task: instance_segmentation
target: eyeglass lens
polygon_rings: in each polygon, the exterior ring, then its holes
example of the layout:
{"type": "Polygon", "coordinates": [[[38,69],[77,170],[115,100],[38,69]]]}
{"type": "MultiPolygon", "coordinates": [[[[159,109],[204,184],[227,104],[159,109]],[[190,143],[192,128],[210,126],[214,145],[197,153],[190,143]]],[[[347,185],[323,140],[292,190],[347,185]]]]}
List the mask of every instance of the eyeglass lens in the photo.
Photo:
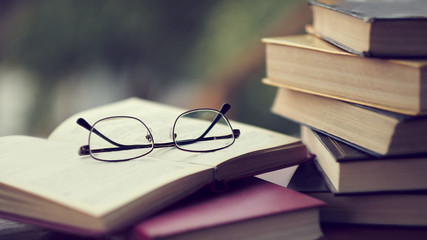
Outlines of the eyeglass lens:
{"type": "Polygon", "coordinates": [[[145,155],[152,151],[154,143],[153,138],[149,130],[144,123],[137,119],[132,117],[112,117],[110,118],[102,119],[93,125],[89,138],[90,154],[96,159],[107,161],[128,160],[140,157],[145,155]]]}
{"type": "Polygon", "coordinates": [[[182,150],[202,152],[211,151],[221,149],[230,146],[234,141],[234,137],[232,129],[227,120],[222,114],[217,111],[211,110],[193,110],[182,115],[176,120],[173,131],[174,131],[174,138],[176,146],[182,150]]]}

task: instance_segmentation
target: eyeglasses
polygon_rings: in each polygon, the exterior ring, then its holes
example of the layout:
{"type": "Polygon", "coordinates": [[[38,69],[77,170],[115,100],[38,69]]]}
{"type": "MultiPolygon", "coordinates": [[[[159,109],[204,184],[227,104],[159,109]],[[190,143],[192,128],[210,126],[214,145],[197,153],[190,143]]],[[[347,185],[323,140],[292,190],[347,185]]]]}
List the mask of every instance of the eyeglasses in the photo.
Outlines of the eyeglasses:
{"type": "Polygon", "coordinates": [[[81,146],[78,153],[82,156],[89,155],[96,160],[112,162],[125,161],[130,160],[144,156],[152,152],[154,148],[175,147],[180,150],[192,152],[211,152],[223,149],[231,146],[240,134],[240,130],[232,128],[225,114],[231,107],[227,102],[218,110],[206,108],[196,109],[184,112],[177,117],[172,128],[172,142],[159,143],[155,143],[151,131],[144,122],[137,118],[129,116],[114,116],[101,119],[97,121],[91,126],[87,121],[82,118],[77,119],[78,124],[89,131],[88,145],[81,146]]]}

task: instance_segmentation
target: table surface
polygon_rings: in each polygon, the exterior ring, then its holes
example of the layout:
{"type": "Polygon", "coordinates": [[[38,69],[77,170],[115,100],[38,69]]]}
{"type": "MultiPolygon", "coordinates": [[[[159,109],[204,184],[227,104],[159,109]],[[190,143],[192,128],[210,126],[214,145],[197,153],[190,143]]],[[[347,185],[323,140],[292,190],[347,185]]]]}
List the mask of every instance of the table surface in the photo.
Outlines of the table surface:
{"type": "MultiPolygon", "coordinates": [[[[380,240],[384,239],[391,240],[397,239],[412,240],[427,239],[427,228],[394,227],[378,226],[366,226],[331,224],[323,224],[321,225],[324,236],[321,240],[362,240],[380,240]]],[[[52,240],[56,239],[71,240],[91,240],[92,238],[77,236],[69,234],[47,230],[42,228],[3,219],[0,218],[0,239],[9,240],[23,240],[27,239],[36,240],[52,240]]],[[[110,237],[106,237],[103,239],[120,240],[128,239],[127,234],[122,234],[124,235],[110,237]]]]}

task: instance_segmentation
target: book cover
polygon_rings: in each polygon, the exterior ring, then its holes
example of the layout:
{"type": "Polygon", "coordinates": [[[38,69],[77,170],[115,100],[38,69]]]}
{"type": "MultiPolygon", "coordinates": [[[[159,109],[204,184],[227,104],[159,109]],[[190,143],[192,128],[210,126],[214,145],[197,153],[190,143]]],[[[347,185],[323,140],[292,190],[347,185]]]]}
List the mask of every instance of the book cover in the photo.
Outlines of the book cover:
{"type": "Polygon", "coordinates": [[[143,240],[150,239],[201,239],[249,239],[270,238],[317,239],[321,234],[316,215],[312,215],[311,219],[301,219],[298,215],[308,209],[316,210],[324,204],[318,200],[272,183],[256,178],[250,178],[231,182],[228,190],[224,192],[200,192],[184,201],[137,225],[134,230],[137,239],[143,240]],[[282,215],[291,216],[287,221],[284,217],[281,221],[270,221],[269,218],[277,218],[282,215]],[[302,222],[296,223],[291,223],[297,219],[302,222]],[[306,229],[301,231],[296,229],[306,229]]]}
{"type": "Polygon", "coordinates": [[[316,5],[359,18],[367,22],[372,22],[381,19],[400,19],[404,18],[417,19],[423,19],[427,18],[427,4],[422,0],[381,0],[369,1],[347,0],[309,0],[309,4],[316,5]]]}
{"type": "Polygon", "coordinates": [[[427,34],[427,3],[422,0],[409,0],[405,1],[395,0],[361,1],[347,0],[310,0],[309,3],[313,12],[313,27],[308,28],[308,32],[312,33],[337,46],[348,51],[359,55],[371,57],[427,57],[427,42],[426,38],[427,34]]]}

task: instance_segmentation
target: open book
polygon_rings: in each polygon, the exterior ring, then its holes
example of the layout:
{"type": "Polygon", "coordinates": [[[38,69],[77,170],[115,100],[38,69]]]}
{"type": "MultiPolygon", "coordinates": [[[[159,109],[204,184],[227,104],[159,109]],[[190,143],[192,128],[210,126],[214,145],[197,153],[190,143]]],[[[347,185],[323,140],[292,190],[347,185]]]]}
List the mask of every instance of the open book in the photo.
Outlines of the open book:
{"type": "Polygon", "coordinates": [[[306,148],[299,139],[240,123],[231,121],[232,128],[240,130],[241,134],[230,147],[217,151],[206,153],[196,153],[181,151],[173,147],[154,149],[150,154],[133,160],[121,162],[106,162],[98,161],[88,156],[79,156],[77,152],[80,146],[87,144],[89,132],[76,123],[77,118],[83,117],[91,124],[101,118],[118,115],[127,115],[139,118],[148,126],[155,137],[155,142],[171,142],[170,130],[177,116],[185,110],[135,98],[125,100],[82,112],[71,117],[58,126],[47,139],[24,136],[12,136],[0,137],[0,216],[11,219],[84,235],[99,235],[123,229],[209,184],[218,181],[225,182],[229,180],[257,174],[298,164],[307,160],[306,148]]]}

